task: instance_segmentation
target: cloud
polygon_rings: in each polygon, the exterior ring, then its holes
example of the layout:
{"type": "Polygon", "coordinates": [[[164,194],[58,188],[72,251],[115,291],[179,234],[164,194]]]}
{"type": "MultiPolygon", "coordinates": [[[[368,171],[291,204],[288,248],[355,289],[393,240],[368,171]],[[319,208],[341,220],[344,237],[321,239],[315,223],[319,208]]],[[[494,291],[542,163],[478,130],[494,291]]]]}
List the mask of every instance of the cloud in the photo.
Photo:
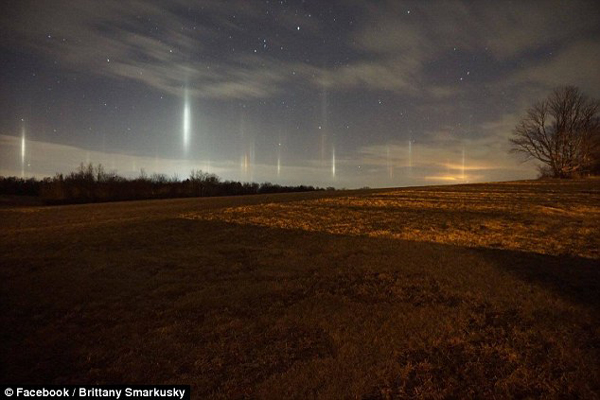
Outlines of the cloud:
{"type": "Polygon", "coordinates": [[[558,86],[571,85],[577,86],[592,96],[600,96],[600,61],[600,44],[596,41],[579,41],[565,46],[545,61],[535,63],[514,73],[507,81],[505,85],[538,85],[547,91],[558,86]]]}
{"type": "Polygon", "coordinates": [[[566,2],[557,0],[548,2],[533,1],[519,2],[507,7],[507,3],[495,2],[493,7],[489,7],[484,10],[479,31],[483,33],[485,42],[498,58],[513,58],[529,51],[538,49],[544,46],[569,42],[576,38],[584,36],[595,31],[600,21],[600,15],[598,5],[593,2],[579,1],[572,1],[566,2]]]}
{"type": "Polygon", "coordinates": [[[375,62],[359,62],[331,70],[323,69],[319,71],[315,78],[318,86],[336,89],[346,89],[353,88],[373,90],[385,90],[394,92],[401,90],[412,91],[414,87],[414,73],[418,66],[418,60],[403,58],[405,59],[390,60],[375,62]]]}
{"type": "Polygon", "coordinates": [[[565,2],[558,1],[544,2],[477,2],[468,4],[462,1],[428,2],[409,1],[403,2],[389,0],[375,4],[370,2],[361,2],[366,16],[361,28],[354,33],[353,42],[357,49],[365,53],[370,60],[369,68],[359,68],[364,62],[341,71],[338,83],[349,86],[368,83],[377,88],[382,88],[384,78],[388,80],[392,89],[412,88],[424,96],[436,99],[451,98],[474,88],[458,82],[453,85],[441,85],[432,83],[427,71],[433,69],[437,75],[446,65],[447,57],[455,51],[471,53],[474,57],[490,56],[495,59],[498,75],[489,79],[501,80],[516,73],[515,81],[537,76],[538,81],[555,84],[559,81],[598,82],[598,42],[581,40],[597,34],[597,27],[600,23],[600,8],[592,2],[579,1],[565,2]],[[551,61],[549,66],[529,66],[530,59],[541,51],[555,47],[565,48],[564,54],[551,61]],[[511,61],[521,57],[522,62],[516,65],[511,61]],[[583,41],[578,45],[572,45],[578,41],[583,41]]]}
{"type": "Polygon", "coordinates": [[[267,15],[272,8],[259,2],[206,0],[192,5],[182,0],[166,2],[134,0],[114,2],[101,2],[90,0],[41,2],[24,0],[17,3],[2,16],[4,47],[28,49],[73,71],[88,71],[111,78],[133,80],[166,93],[180,94],[185,84],[196,97],[224,99],[246,99],[271,97],[284,92],[300,78],[308,85],[333,90],[381,90],[440,100],[449,99],[474,88],[457,84],[438,84],[432,80],[432,73],[437,74],[449,66],[447,58],[454,50],[488,55],[496,60],[500,80],[509,74],[514,83],[536,81],[546,84],[567,80],[584,83],[592,79],[594,88],[600,86],[596,77],[598,44],[585,39],[596,34],[600,19],[597,5],[587,1],[475,2],[452,1],[434,2],[388,0],[375,3],[361,0],[340,3],[338,7],[355,10],[360,17],[354,24],[338,28],[336,34],[341,35],[339,54],[348,56],[344,62],[310,62],[311,52],[301,58],[303,46],[328,40],[331,33],[326,19],[310,18],[284,10],[267,15]],[[258,38],[266,32],[278,32],[269,38],[268,46],[296,47],[293,57],[261,51],[258,38]],[[531,58],[541,50],[555,47],[562,50],[546,65],[531,64],[531,58]],[[234,49],[232,43],[243,43],[243,48],[234,49]],[[512,61],[521,57],[525,62],[516,65],[512,61]]]}
{"type": "MultiPolygon", "coordinates": [[[[9,15],[4,17],[5,29],[11,33],[5,46],[26,48],[75,72],[84,71],[118,79],[133,80],[170,94],[181,94],[184,85],[189,86],[191,93],[198,97],[229,99],[268,97],[282,89],[277,85],[286,78],[291,65],[276,62],[268,57],[253,57],[243,50],[226,47],[228,34],[248,35],[231,15],[233,9],[238,20],[254,20],[258,18],[256,7],[249,7],[242,1],[231,2],[205,1],[190,7],[179,1],[162,4],[150,1],[99,2],[88,0],[74,2],[59,1],[50,3],[24,2],[9,15]],[[196,19],[204,20],[200,24],[196,19]]],[[[309,31],[316,29],[305,23],[304,28],[309,31]]]]}
{"type": "Polygon", "coordinates": [[[389,0],[380,4],[365,3],[365,7],[371,18],[357,37],[357,44],[368,50],[385,53],[420,52],[430,58],[432,53],[455,49],[474,51],[487,49],[499,60],[516,57],[526,52],[550,44],[569,41],[576,37],[595,32],[600,20],[599,7],[592,2],[580,1],[533,1],[509,3],[503,2],[482,2],[468,3],[463,1],[425,2],[415,1],[401,2],[389,0]]]}

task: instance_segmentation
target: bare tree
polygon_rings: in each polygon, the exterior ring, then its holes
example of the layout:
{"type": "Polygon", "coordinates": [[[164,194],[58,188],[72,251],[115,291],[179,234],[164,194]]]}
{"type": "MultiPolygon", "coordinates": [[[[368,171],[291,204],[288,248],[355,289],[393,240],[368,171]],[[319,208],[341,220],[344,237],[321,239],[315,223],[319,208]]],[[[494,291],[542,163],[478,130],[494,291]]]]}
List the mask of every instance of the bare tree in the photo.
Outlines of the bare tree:
{"type": "Polygon", "coordinates": [[[598,114],[600,110],[600,105],[597,100],[589,98],[580,92],[578,88],[568,86],[557,89],[545,100],[534,105],[516,127],[510,140],[512,145],[511,152],[524,154],[527,159],[535,159],[546,165],[554,177],[569,177],[575,174],[583,174],[590,173],[596,167],[599,147],[600,121],[598,114]]]}

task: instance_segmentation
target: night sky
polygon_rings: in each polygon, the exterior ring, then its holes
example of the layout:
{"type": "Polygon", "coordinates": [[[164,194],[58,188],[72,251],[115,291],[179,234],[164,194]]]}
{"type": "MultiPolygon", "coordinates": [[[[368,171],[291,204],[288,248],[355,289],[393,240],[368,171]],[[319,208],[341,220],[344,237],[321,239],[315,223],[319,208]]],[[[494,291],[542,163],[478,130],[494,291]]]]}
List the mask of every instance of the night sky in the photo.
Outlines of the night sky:
{"type": "Polygon", "coordinates": [[[200,169],[234,180],[343,187],[377,187],[535,178],[536,166],[508,153],[508,137],[520,117],[533,102],[543,99],[555,87],[568,84],[579,86],[587,95],[600,98],[600,3],[595,1],[514,1],[474,2],[430,1],[181,1],[28,1],[3,2],[1,8],[0,175],[48,176],[73,170],[82,162],[102,163],[106,169],[126,176],[159,173],[186,178],[192,169],[200,169]]]}

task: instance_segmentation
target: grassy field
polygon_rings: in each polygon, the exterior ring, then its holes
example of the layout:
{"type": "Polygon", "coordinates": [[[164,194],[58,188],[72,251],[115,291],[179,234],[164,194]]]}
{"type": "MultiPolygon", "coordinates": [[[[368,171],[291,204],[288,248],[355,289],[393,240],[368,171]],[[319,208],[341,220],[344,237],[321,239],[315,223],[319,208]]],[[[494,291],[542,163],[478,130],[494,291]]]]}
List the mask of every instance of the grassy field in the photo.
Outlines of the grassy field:
{"type": "Polygon", "coordinates": [[[473,398],[599,398],[600,386],[600,179],[561,182],[543,181],[454,186],[220,198],[167,200],[54,207],[0,207],[1,382],[31,383],[191,383],[194,398],[473,398]]]}

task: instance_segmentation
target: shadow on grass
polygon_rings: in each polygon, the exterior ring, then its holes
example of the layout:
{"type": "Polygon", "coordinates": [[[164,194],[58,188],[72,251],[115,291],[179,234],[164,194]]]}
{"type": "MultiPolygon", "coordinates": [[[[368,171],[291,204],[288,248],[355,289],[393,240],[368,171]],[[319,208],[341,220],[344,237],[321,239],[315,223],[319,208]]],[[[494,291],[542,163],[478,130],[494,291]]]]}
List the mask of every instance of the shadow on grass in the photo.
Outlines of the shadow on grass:
{"type": "Polygon", "coordinates": [[[505,250],[477,248],[473,250],[497,268],[508,272],[517,277],[527,284],[533,284],[542,286],[565,299],[598,310],[600,306],[600,260],[568,256],[553,256],[505,250]]]}
{"type": "Polygon", "coordinates": [[[388,390],[399,396],[420,394],[466,397],[496,395],[500,383],[519,387],[499,394],[521,396],[590,394],[585,382],[593,381],[594,365],[576,351],[589,347],[589,358],[595,357],[590,333],[582,329],[584,316],[556,313],[555,319],[568,325],[578,341],[552,352],[553,348],[563,345],[564,336],[548,337],[538,333],[562,328],[524,311],[523,303],[532,297],[532,308],[554,312],[555,296],[573,303],[578,310],[598,308],[600,288],[598,262],[593,260],[353,236],[345,236],[182,219],[169,219],[74,231],[23,236],[0,245],[2,276],[0,299],[8,310],[0,315],[3,330],[0,357],[2,382],[58,383],[191,383],[199,397],[288,396],[341,398],[371,395],[376,398],[388,390]],[[509,383],[516,369],[524,373],[522,381],[509,383]],[[404,380],[387,380],[387,376],[405,376],[404,380]],[[512,354],[521,352],[526,356],[514,360],[512,354]],[[561,387],[566,376],[571,386],[561,387]],[[451,382],[453,390],[442,392],[451,382]]]}
{"type": "MultiPolygon", "coordinates": [[[[448,266],[442,270],[449,272],[448,267],[454,267],[458,270],[471,268],[469,261],[493,267],[499,271],[507,272],[527,284],[538,285],[565,299],[590,308],[598,309],[600,305],[600,260],[568,255],[560,256],[513,250],[496,249],[480,247],[466,247],[429,242],[408,241],[389,238],[376,238],[361,236],[271,228],[212,221],[204,221],[216,229],[220,226],[236,229],[235,227],[252,231],[249,237],[260,237],[256,232],[270,232],[269,237],[281,242],[285,242],[285,236],[304,237],[302,243],[311,247],[317,246],[317,250],[312,249],[312,255],[318,254],[323,257],[338,257],[343,260],[348,254],[355,254],[356,249],[370,249],[362,255],[371,254],[376,256],[366,260],[371,265],[379,251],[383,255],[400,257],[398,268],[402,269],[402,264],[420,264],[423,273],[439,270],[438,264],[442,259],[448,266]],[[327,243],[332,242],[341,243],[355,243],[349,247],[338,252],[331,250],[327,243]],[[330,250],[320,252],[318,248],[319,243],[330,250]]],[[[200,223],[194,220],[191,224],[200,223]]]]}

